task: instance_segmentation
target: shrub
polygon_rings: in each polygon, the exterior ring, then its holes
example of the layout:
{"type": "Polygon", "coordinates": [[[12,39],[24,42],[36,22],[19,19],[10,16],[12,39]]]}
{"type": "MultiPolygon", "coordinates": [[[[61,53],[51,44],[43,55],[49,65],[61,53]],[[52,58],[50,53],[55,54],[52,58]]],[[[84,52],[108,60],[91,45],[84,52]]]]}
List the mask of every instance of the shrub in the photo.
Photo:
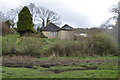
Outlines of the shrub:
{"type": "Polygon", "coordinates": [[[78,41],[59,41],[61,40],[57,41],[49,45],[50,46],[48,52],[46,53],[52,54],[50,55],[55,54],[57,56],[74,56],[72,57],[78,56],[81,51],[81,49],[79,48],[83,47],[79,44],[82,44],[78,41]]]}
{"type": "Polygon", "coordinates": [[[98,55],[102,56],[109,55],[118,55],[118,50],[117,43],[115,42],[113,37],[112,36],[105,33],[97,33],[99,34],[95,34],[92,36],[88,37],[88,38],[81,41],[63,41],[59,40],[49,45],[49,48],[47,54],[49,53],[49,55],[55,54],[57,56],[66,56],[70,57],[69,56],[73,57],[84,56],[94,56],[98,55]]]}
{"type": "Polygon", "coordinates": [[[37,56],[41,56],[42,55],[41,50],[45,43],[42,39],[33,37],[20,37],[22,38],[18,38],[16,44],[17,42],[17,48],[16,46],[17,50],[17,51],[21,52],[18,54],[22,55],[26,55],[37,56]]]}
{"type": "Polygon", "coordinates": [[[5,55],[9,55],[14,54],[14,53],[16,49],[16,41],[19,36],[20,35],[12,34],[8,34],[10,35],[3,36],[2,39],[2,54],[5,55]]]}
{"type": "Polygon", "coordinates": [[[111,35],[104,33],[98,33],[100,34],[95,34],[91,37],[88,38],[88,42],[89,52],[90,54],[94,54],[92,53],[99,55],[117,55],[118,48],[117,45],[117,41],[116,43],[114,39],[111,35]]]}
{"type": "Polygon", "coordinates": [[[34,37],[19,37],[19,35],[11,34],[12,35],[8,35],[1,37],[2,41],[2,54],[5,55],[20,55],[25,56],[25,55],[29,56],[27,55],[39,57],[40,56],[44,56],[44,54],[42,54],[46,51],[44,51],[44,47],[49,41],[49,39],[40,38],[34,37]]]}

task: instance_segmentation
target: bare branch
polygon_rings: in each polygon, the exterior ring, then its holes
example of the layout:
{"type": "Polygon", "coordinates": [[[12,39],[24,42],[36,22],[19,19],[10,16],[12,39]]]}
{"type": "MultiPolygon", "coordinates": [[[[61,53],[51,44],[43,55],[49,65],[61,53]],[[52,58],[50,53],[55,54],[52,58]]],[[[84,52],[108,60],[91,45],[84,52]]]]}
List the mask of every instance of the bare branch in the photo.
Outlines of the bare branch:
{"type": "Polygon", "coordinates": [[[43,21],[44,19],[44,22],[41,23],[45,25],[42,27],[44,27],[50,23],[50,22],[55,24],[57,21],[57,25],[59,23],[60,25],[60,17],[56,14],[58,13],[54,13],[56,12],[50,10],[43,7],[38,7],[36,13],[37,11],[37,17],[41,19],[43,21]]]}

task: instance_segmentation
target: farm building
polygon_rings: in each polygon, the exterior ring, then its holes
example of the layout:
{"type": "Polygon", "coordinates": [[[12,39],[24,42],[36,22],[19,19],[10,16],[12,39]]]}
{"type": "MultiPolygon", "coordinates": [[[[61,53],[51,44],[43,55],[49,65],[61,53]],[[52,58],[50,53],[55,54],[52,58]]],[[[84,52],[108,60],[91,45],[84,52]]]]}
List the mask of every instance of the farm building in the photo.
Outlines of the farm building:
{"type": "Polygon", "coordinates": [[[52,23],[50,23],[50,24],[43,28],[42,27],[42,32],[46,37],[51,38],[58,38],[58,32],[60,29],[61,28],[52,23]]]}
{"type": "Polygon", "coordinates": [[[51,38],[55,38],[63,40],[82,40],[86,38],[91,36],[96,33],[102,32],[103,30],[96,28],[87,29],[81,28],[74,28],[66,24],[62,27],[61,28],[52,23],[48,24],[46,27],[42,28],[41,29],[42,32],[46,37],[51,38]]]}
{"type": "Polygon", "coordinates": [[[58,34],[58,38],[62,40],[74,40],[74,28],[73,28],[70,26],[66,24],[59,30],[58,34]]]}
{"type": "Polygon", "coordinates": [[[51,38],[57,38],[63,40],[74,40],[74,28],[73,28],[66,24],[67,25],[65,25],[61,28],[52,23],[50,23],[50,24],[43,28],[42,27],[42,32],[46,37],[51,38]]]}

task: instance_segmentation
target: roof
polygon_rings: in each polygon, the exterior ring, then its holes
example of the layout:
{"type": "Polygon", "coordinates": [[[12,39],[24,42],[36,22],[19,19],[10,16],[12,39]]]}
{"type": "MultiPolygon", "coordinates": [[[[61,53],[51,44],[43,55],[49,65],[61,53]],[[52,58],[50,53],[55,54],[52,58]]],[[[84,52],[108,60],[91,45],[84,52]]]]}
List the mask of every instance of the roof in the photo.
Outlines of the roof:
{"type": "Polygon", "coordinates": [[[59,31],[60,29],[61,28],[52,23],[51,23],[45,27],[42,28],[42,31],[59,31]]]}
{"type": "Polygon", "coordinates": [[[73,30],[74,28],[66,24],[60,29],[63,30],[73,30]]]}

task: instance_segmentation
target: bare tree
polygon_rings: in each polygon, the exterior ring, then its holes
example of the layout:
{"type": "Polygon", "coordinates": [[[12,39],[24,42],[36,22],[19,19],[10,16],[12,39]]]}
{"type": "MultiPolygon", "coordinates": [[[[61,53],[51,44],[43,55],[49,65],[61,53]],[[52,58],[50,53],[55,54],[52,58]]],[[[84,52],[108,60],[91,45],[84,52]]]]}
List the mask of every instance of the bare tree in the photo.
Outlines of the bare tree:
{"type": "Polygon", "coordinates": [[[43,27],[47,26],[50,22],[51,22],[57,25],[60,25],[61,21],[60,23],[60,16],[56,15],[58,14],[56,13],[55,12],[43,7],[35,7],[37,6],[33,3],[30,3],[28,6],[28,7],[30,11],[33,16],[33,23],[35,23],[33,24],[38,23],[43,27]]]}
{"type": "MultiPolygon", "coordinates": [[[[12,28],[16,25],[14,24],[17,24],[18,19],[18,15],[21,10],[23,7],[24,6],[21,6],[14,9],[11,9],[11,10],[7,12],[7,20],[9,20],[11,24],[12,28]]],[[[26,6],[28,7],[30,11],[33,16],[33,21],[35,24],[36,18],[35,20],[36,14],[36,8],[35,4],[31,3],[28,5],[26,6]]]]}
{"type": "MultiPolygon", "coordinates": [[[[34,24],[38,23],[42,26],[40,27],[44,27],[50,23],[53,23],[57,25],[60,25],[61,21],[60,23],[60,16],[56,13],[55,12],[43,7],[38,7],[33,3],[31,3],[28,5],[27,6],[29,9],[33,17],[33,22],[34,24]]],[[[14,27],[18,20],[18,15],[20,11],[23,7],[24,6],[20,6],[20,7],[13,9],[11,9],[11,10],[7,12],[7,20],[10,20],[12,28],[13,27],[14,27]]]]}
{"type": "Polygon", "coordinates": [[[117,16],[114,16],[108,19],[108,20],[101,24],[101,28],[107,28],[105,29],[112,28],[114,27],[113,23],[114,22],[112,21],[117,22],[117,16]]]}
{"type": "Polygon", "coordinates": [[[11,10],[7,12],[7,21],[8,19],[11,23],[12,29],[17,22],[18,20],[18,15],[20,11],[22,8],[22,6],[19,7],[14,9],[11,9],[11,10]]]}
{"type": "Polygon", "coordinates": [[[102,24],[101,23],[101,28],[107,28],[105,29],[112,28],[116,25],[113,25],[112,21],[113,23],[113,21],[117,23],[118,19],[118,16],[120,12],[118,8],[118,5],[114,5],[110,8],[110,12],[114,15],[111,17],[106,21],[102,24]]]}
{"type": "Polygon", "coordinates": [[[6,21],[6,17],[2,11],[0,11],[0,21],[6,21]]]}
{"type": "Polygon", "coordinates": [[[53,11],[47,10],[47,11],[46,15],[47,13],[46,20],[47,21],[46,24],[47,25],[51,22],[57,24],[58,26],[61,22],[60,21],[60,16],[56,15],[58,14],[53,11]]]}
{"type": "Polygon", "coordinates": [[[119,13],[118,5],[113,5],[111,9],[110,8],[110,12],[115,13],[119,13]]]}
{"type": "Polygon", "coordinates": [[[113,5],[110,11],[111,12],[114,14],[112,18],[111,19],[117,20],[118,17],[120,13],[119,6],[118,7],[119,4],[115,5],[113,5]]]}
{"type": "Polygon", "coordinates": [[[60,16],[56,13],[55,12],[50,10],[43,7],[38,7],[36,13],[37,11],[37,20],[41,22],[42,26],[43,27],[47,26],[49,23],[53,23],[57,25],[60,25],[61,24],[60,20],[60,16]]]}
{"type": "Polygon", "coordinates": [[[35,4],[34,3],[30,3],[27,7],[28,7],[33,17],[33,21],[34,25],[37,20],[36,18],[37,16],[37,11],[36,13],[37,9],[37,8],[35,4]]]}

